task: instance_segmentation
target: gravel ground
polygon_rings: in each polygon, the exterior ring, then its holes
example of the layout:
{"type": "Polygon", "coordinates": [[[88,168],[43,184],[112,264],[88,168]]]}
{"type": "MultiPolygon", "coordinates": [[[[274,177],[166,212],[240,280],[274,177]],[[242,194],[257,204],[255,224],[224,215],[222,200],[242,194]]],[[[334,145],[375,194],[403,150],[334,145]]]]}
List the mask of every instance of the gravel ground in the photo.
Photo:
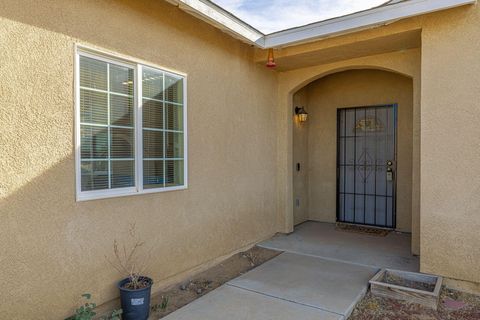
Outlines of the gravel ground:
{"type": "Polygon", "coordinates": [[[357,305],[349,320],[480,320],[480,296],[470,294],[453,290],[443,287],[441,293],[438,309],[436,311],[419,305],[398,300],[376,297],[369,292],[357,305]]]}

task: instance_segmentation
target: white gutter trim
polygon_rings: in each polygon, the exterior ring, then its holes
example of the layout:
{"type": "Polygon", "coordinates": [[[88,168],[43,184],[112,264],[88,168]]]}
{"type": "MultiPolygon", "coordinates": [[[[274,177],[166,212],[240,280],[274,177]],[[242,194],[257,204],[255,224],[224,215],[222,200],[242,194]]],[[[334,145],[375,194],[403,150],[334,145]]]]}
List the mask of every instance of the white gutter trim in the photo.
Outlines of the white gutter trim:
{"type": "Polygon", "coordinates": [[[265,36],[265,47],[280,47],[308,40],[321,38],[355,32],[363,29],[386,24],[399,20],[460,6],[470,4],[474,4],[477,0],[412,0],[404,2],[383,6],[341,17],[328,20],[271,34],[265,36]]]}
{"type": "Polygon", "coordinates": [[[262,48],[264,47],[264,39],[265,35],[240,19],[231,14],[227,11],[209,1],[201,0],[165,0],[168,2],[178,6],[179,8],[192,14],[196,14],[207,20],[207,21],[224,30],[232,33],[236,35],[250,43],[262,48]]]}
{"type": "Polygon", "coordinates": [[[478,0],[412,0],[389,4],[360,12],[282,31],[266,35],[220,7],[207,0],[166,0],[191,14],[199,16],[211,24],[241,39],[262,49],[283,47],[306,41],[351,33],[365,29],[383,25],[399,20],[443,10],[470,4],[475,4],[478,0]]]}

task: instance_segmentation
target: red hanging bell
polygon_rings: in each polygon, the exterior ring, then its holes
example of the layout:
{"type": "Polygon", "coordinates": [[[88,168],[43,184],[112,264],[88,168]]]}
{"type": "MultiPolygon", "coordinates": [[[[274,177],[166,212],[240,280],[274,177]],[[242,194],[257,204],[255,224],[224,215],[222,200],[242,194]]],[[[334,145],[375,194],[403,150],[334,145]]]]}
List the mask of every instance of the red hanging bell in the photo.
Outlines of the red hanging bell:
{"type": "Polygon", "coordinates": [[[270,68],[274,68],[276,67],[276,63],[275,63],[273,50],[271,47],[268,51],[268,57],[266,65],[266,67],[270,68]]]}

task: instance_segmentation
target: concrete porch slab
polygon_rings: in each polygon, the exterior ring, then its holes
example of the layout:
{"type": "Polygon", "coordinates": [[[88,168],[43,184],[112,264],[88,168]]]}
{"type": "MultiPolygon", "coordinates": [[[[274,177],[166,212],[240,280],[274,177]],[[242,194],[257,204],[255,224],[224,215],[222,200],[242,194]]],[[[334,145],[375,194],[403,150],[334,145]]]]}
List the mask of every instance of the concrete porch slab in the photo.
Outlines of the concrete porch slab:
{"type": "Polygon", "coordinates": [[[385,237],[381,237],[335,230],[335,224],[308,222],[295,228],[295,232],[289,235],[280,235],[262,243],[260,246],[285,252],[247,273],[235,279],[164,318],[168,320],[184,320],[188,319],[211,320],[229,319],[236,320],[251,320],[336,319],[345,320],[367,290],[369,279],[382,267],[413,271],[418,271],[418,258],[410,255],[410,236],[405,234],[391,233],[385,237]]]}
{"type": "Polygon", "coordinates": [[[324,258],[327,259],[380,268],[389,268],[408,271],[419,272],[419,258],[411,255],[411,238],[409,234],[405,234],[393,232],[384,237],[335,230],[335,224],[315,222],[306,222],[295,227],[295,231],[288,235],[278,235],[269,240],[260,243],[259,246],[266,248],[324,258]]]}
{"type": "Polygon", "coordinates": [[[203,320],[296,320],[300,319],[305,320],[343,320],[344,317],[336,314],[323,311],[312,307],[306,306],[260,294],[227,285],[224,285],[190,304],[180,309],[164,318],[166,320],[193,320],[191,319],[203,320]]]}
{"type": "Polygon", "coordinates": [[[362,266],[291,253],[284,253],[253,270],[229,282],[229,285],[300,304],[316,308],[332,313],[348,317],[356,304],[363,296],[367,290],[369,279],[379,270],[375,268],[362,266]]]}

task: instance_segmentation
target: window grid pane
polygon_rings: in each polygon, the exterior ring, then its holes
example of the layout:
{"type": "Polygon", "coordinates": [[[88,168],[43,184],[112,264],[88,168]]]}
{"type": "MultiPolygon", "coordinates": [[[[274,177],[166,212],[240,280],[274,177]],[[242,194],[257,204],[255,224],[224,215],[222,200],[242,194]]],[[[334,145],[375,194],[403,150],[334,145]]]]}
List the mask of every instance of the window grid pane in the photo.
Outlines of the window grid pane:
{"type": "Polygon", "coordinates": [[[107,90],[107,86],[108,80],[107,76],[108,72],[108,63],[88,57],[80,56],[80,86],[93,89],[103,90],[107,90]]]}
{"type": "Polygon", "coordinates": [[[81,190],[83,191],[100,190],[108,188],[108,161],[82,161],[81,166],[81,190]]]}
{"type": "Polygon", "coordinates": [[[143,189],[149,189],[162,187],[165,185],[164,176],[164,160],[155,160],[149,159],[143,161],[144,174],[143,183],[143,189]]]}
{"type": "Polygon", "coordinates": [[[132,187],[135,185],[134,172],[135,171],[134,160],[122,160],[124,159],[118,160],[116,159],[111,161],[112,172],[111,173],[111,188],[119,188],[132,187]]]}
{"type": "Polygon", "coordinates": [[[87,125],[81,125],[80,129],[81,139],[81,159],[108,159],[108,131],[106,127],[93,126],[87,125]]]}
{"type": "Polygon", "coordinates": [[[135,186],[135,158],[134,153],[135,147],[134,124],[134,69],[95,59],[81,56],[80,61],[80,116],[81,128],[80,147],[81,153],[80,157],[81,165],[81,191],[105,190],[109,189],[131,187],[135,186]]]}
{"type": "Polygon", "coordinates": [[[80,91],[80,119],[82,123],[108,124],[107,112],[108,104],[108,94],[103,92],[93,91],[83,87],[80,91]]]}
{"type": "Polygon", "coordinates": [[[184,168],[183,164],[184,150],[183,123],[183,79],[172,76],[162,71],[143,68],[142,73],[142,121],[143,127],[142,131],[143,137],[143,173],[144,177],[143,185],[145,189],[168,187],[183,185],[184,181],[184,168]]]}

